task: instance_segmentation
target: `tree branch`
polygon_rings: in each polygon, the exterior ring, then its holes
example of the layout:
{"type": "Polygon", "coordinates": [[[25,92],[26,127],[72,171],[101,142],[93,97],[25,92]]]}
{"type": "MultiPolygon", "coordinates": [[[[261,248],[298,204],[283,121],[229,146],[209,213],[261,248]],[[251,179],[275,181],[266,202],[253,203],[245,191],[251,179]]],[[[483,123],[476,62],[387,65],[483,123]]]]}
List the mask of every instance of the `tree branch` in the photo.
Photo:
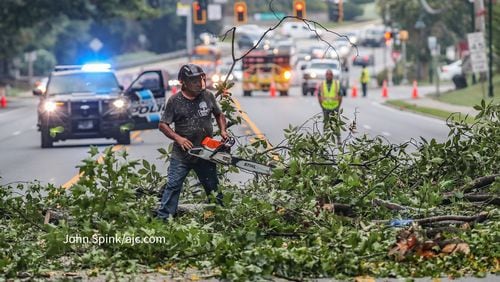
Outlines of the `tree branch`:
{"type": "Polygon", "coordinates": [[[481,188],[486,186],[489,185],[495,181],[497,177],[500,177],[500,174],[492,174],[494,175],[485,176],[477,178],[470,182],[460,187],[460,191],[464,192],[462,193],[467,193],[475,189],[481,188]]]}

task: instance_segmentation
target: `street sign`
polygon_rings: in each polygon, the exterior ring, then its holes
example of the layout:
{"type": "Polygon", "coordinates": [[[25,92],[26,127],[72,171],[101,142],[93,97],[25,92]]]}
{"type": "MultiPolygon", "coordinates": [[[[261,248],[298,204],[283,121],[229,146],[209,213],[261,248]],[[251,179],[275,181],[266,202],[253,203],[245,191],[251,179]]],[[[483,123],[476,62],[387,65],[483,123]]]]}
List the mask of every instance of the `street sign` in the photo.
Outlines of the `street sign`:
{"type": "Polygon", "coordinates": [[[485,51],[486,49],[485,43],[484,36],[482,32],[476,32],[474,33],[469,33],[467,36],[469,48],[472,71],[475,73],[488,71],[488,62],[485,51]]]}
{"type": "Polygon", "coordinates": [[[484,52],[486,49],[484,37],[483,32],[476,32],[474,33],[470,33],[467,35],[469,47],[470,52],[484,52]]]}
{"type": "Polygon", "coordinates": [[[89,44],[89,46],[94,52],[98,52],[103,46],[102,42],[97,38],[93,38],[89,44]]]}
{"type": "Polygon", "coordinates": [[[220,4],[209,4],[207,9],[208,19],[210,21],[221,20],[222,18],[222,9],[220,4]]]}
{"type": "Polygon", "coordinates": [[[437,45],[437,38],[433,36],[429,36],[428,39],[428,47],[430,51],[431,49],[431,51],[435,49],[437,45]]]}
{"type": "Polygon", "coordinates": [[[399,33],[399,39],[402,41],[407,41],[409,37],[408,31],[406,30],[400,30],[399,33]]]}
{"type": "Polygon", "coordinates": [[[177,16],[188,16],[191,12],[191,7],[190,5],[186,5],[180,2],[177,2],[177,6],[176,13],[177,16]]]}

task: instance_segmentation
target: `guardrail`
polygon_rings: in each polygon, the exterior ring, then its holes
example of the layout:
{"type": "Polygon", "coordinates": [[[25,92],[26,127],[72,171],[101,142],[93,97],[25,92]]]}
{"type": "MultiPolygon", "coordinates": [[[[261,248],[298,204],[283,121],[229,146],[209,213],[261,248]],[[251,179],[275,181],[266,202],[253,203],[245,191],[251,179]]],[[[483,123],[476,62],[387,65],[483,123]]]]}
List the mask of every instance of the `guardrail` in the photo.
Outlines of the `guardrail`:
{"type": "Polygon", "coordinates": [[[163,61],[172,59],[177,58],[188,55],[188,53],[186,49],[182,50],[181,50],[163,54],[157,55],[153,57],[150,57],[146,59],[140,59],[122,62],[112,62],[113,67],[115,70],[119,70],[129,68],[150,64],[157,63],[163,61]]]}

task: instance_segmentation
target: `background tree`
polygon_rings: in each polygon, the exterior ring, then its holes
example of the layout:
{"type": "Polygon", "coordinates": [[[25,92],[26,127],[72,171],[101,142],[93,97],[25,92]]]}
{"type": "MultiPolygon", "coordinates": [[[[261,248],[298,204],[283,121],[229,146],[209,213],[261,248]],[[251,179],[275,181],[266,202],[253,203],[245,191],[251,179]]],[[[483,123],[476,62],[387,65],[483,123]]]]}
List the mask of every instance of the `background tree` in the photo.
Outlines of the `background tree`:
{"type": "Polygon", "coordinates": [[[88,20],[92,19],[99,21],[106,19],[118,17],[129,18],[140,18],[155,14],[155,11],[142,0],[81,0],[63,1],[41,0],[28,1],[6,0],[0,1],[0,32],[2,36],[0,43],[0,79],[9,75],[8,71],[12,63],[12,59],[20,54],[33,48],[32,42],[36,42],[36,37],[50,32],[59,22],[60,16],[65,16],[73,20],[88,20]],[[36,35],[34,31],[40,31],[36,35]]]}
{"type": "MultiPolygon", "coordinates": [[[[467,32],[470,32],[471,21],[470,4],[468,1],[448,1],[426,0],[435,9],[442,9],[441,13],[432,15],[427,13],[422,7],[419,1],[382,0],[377,3],[385,23],[390,26],[404,29],[409,31],[409,39],[407,53],[409,61],[420,62],[425,66],[430,60],[430,53],[427,47],[427,36],[436,36],[442,49],[447,46],[456,44],[460,40],[465,40],[467,32]],[[416,29],[416,22],[419,20],[424,23],[425,27],[421,29],[416,29]]],[[[424,74],[422,70],[420,77],[424,74]]]]}

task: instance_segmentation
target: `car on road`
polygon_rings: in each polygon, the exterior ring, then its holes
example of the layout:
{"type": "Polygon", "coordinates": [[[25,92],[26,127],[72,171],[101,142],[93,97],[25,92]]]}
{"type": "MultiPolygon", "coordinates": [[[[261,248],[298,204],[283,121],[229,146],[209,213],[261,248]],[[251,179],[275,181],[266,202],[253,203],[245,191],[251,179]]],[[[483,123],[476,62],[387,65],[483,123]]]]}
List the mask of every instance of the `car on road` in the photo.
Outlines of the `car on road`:
{"type": "Polygon", "coordinates": [[[447,65],[443,65],[437,69],[439,79],[442,80],[452,80],[454,76],[458,75],[462,75],[462,67],[463,61],[461,60],[457,60],[447,65]]]}
{"type": "Polygon", "coordinates": [[[315,28],[311,23],[308,27],[304,22],[285,22],[282,27],[281,30],[281,34],[288,37],[296,39],[300,39],[315,38],[316,34],[314,31],[315,29],[319,36],[320,35],[322,34],[322,30],[315,28]]]}
{"type": "Polygon", "coordinates": [[[41,148],[47,148],[52,147],[54,142],[60,140],[90,138],[114,138],[121,144],[130,144],[130,128],[132,121],[129,99],[122,93],[123,87],[119,85],[118,81],[109,64],[88,64],[79,66],[57,66],[49,76],[45,91],[34,89],[32,94],[40,96],[38,108],[38,127],[41,133],[41,148]]]}
{"type": "Polygon", "coordinates": [[[376,47],[380,47],[384,46],[385,42],[384,34],[385,32],[385,28],[381,26],[377,27],[374,27],[366,30],[364,34],[364,37],[362,43],[363,46],[376,47]]]}
{"type": "Polygon", "coordinates": [[[340,80],[342,91],[347,87],[347,81],[342,72],[341,65],[340,61],[332,59],[313,59],[301,68],[303,70],[302,85],[302,93],[305,97],[309,93],[314,96],[317,87],[321,82],[325,80],[325,74],[328,69],[331,69],[336,79],[340,80]]]}
{"type": "Polygon", "coordinates": [[[355,66],[370,66],[374,64],[374,56],[372,55],[354,55],[352,59],[352,64],[355,66]]]}

